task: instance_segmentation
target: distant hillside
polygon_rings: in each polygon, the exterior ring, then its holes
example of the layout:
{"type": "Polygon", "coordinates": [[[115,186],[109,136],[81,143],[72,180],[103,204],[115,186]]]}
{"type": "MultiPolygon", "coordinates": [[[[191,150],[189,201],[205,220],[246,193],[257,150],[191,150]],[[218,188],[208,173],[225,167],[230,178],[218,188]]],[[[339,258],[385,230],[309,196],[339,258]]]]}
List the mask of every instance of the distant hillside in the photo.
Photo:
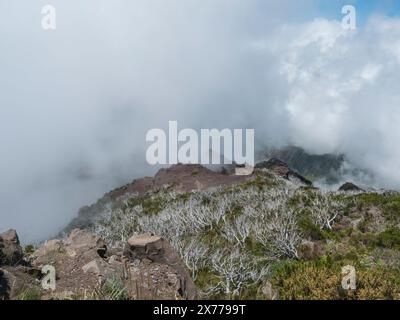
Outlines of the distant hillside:
{"type": "Polygon", "coordinates": [[[290,146],[285,148],[268,150],[264,155],[268,158],[277,158],[288,164],[288,166],[297,171],[301,174],[308,177],[322,177],[333,183],[338,182],[338,178],[339,172],[345,160],[344,155],[325,154],[323,155],[312,155],[308,153],[301,148],[292,146],[290,146]]]}

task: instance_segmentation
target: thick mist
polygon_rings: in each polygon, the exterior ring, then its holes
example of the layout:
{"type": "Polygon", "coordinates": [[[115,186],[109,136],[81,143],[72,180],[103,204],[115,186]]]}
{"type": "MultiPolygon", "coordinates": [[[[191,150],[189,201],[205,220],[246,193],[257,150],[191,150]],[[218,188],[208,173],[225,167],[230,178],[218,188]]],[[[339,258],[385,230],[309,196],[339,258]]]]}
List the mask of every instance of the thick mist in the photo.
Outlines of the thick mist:
{"type": "Polygon", "coordinates": [[[79,207],[92,202],[106,192],[139,176],[153,174],[156,169],[147,165],[145,159],[145,134],[151,128],[167,128],[169,120],[177,120],[180,128],[255,128],[258,146],[280,146],[295,144],[313,153],[343,153],[353,165],[372,172],[382,187],[398,188],[400,184],[400,150],[397,146],[400,136],[399,90],[400,60],[400,19],[381,16],[372,17],[355,31],[346,31],[341,27],[339,10],[337,21],[324,19],[318,12],[317,1],[212,0],[119,0],[29,1],[15,0],[0,3],[0,143],[2,150],[0,160],[0,230],[16,228],[24,241],[43,239],[54,234],[76,214],[79,207]],[[41,27],[41,7],[46,4],[55,5],[57,16],[57,30],[45,32],[41,27]]]}

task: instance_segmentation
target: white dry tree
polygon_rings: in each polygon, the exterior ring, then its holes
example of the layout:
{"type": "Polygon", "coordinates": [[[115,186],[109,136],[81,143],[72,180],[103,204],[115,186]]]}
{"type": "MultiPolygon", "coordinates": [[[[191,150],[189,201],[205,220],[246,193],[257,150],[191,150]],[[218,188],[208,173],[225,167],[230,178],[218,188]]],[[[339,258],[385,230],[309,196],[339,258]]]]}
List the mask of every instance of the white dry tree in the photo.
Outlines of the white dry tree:
{"type": "Polygon", "coordinates": [[[322,229],[327,229],[331,230],[334,222],[338,217],[343,209],[344,203],[341,201],[334,199],[324,192],[320,192],[317,196],[310,199],[310,204],[311,216],[314,220],[317,225],[322,229]]]}
{"type": "Polygon", "coordinates": [[[180,255],[185,264],[189,270],[191,274],[192,279],[195,281],[197,278],[198,272],[202,269],[206,268],[208,262],[208,258],[209,248],[205,245],[201,243],[202,242],[194,238],[187,242],[176,239],[172,240],[171,244],[174,248],[180,255]]]}
{"type": "Polygon", "coordinates": [[[302,238],[298,229],[296,214],[289,209],[285,208],[276,212],[267,219],[260,219],[254,231],[254,236],[257,242],[258,242],[266,248],[270,258],[277,259],[284,257],[297,258],[298,256],[297,248],[301,242],[302,238]]]}
{"type": "Polygon", "coordinates": [[[221,229],[221,233],[224,238],[231,242],[235,243],[241,247],[244,247],[247,239],[249,238],[252,226],[250,219],[244,214],[238,217],[230,222],[226,222],[221,229]]]}
{"type": "Polygon", "coordinates": [[[254,260],[246,254],[238,250],[231,252],[227,252],[224,250],[218,250],[211,256],[211,267],[216,273],[220,280],[217,285],[209,287],[207,292],[214,292],[219,291],[230,297],[234,297],[239,296],[242,290],[251,285],[256,284],[264,278],[269,272],[269,266],[266,265],[260,269],[257,266],[254,260]]]}

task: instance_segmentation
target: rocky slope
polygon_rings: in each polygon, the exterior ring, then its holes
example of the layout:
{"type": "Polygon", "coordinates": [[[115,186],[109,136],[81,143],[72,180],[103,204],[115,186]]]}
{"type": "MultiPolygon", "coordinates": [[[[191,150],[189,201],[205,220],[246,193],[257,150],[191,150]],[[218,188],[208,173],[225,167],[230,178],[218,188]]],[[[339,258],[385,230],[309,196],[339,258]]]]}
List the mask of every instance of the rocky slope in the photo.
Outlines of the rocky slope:
{"type": "Polygon", "coordinates": [[[0,239],[5,242],[1,249],[4,258],[0,265],[0,299],[173,299],[195,299],[197,295],[197,290],[187,271],[185,266],[179,256],[163,238],[149,235],[134,236],[128,240],[124,248],[115,248],[108,250],[104,240],[87,231],[75,229],[65,240],[56,239],[47,241],[33,252],[20,259],[22,251],[15,231],[11,230],[0,235],[0,239]],[[51,277],[46,280],[46,266],[54,267],[55,272],[54,283],[51,277]],[[55,287],[45,285],[53,282],[55,287]]]}
{"type": "MultiPolygon", "coordinates": [[[[0,284],[12,276],[19,279],[24,273],[28,284],[43,264],[56,265],[59,286],[56,292],[44,292],[42,298],[68,297],[76,299],[97,298],[162,299],[191,298],[254,299],[400,299],[400,194],[396,192],[367,192],[349,182],[336,191],[326,191],[313,187],[312,183],[277,158],[257,164],[252,175],[245,176],[217,173],[195,165],[178,165],[160,171],[155,177],[141,179],[107,194],[95,204],[84,208],[65,230],[63,239],[47,242],[33,253],[24,255],[24,262],[16,267],[1,266],[0,284]],[[342,267],[352,265],[358,274],[356,290],[343,290],[342,285],[342,267]]],[[[2,249],[7,257],[1,261],[20,261],[20,250],[10,257],[9,251],[2,249]]],[[[8,245],[19,243],[10,236],[6,239],[8,245]]],[[[8,290],[8,297],[18,297],[17,291],[8,290]]]]}

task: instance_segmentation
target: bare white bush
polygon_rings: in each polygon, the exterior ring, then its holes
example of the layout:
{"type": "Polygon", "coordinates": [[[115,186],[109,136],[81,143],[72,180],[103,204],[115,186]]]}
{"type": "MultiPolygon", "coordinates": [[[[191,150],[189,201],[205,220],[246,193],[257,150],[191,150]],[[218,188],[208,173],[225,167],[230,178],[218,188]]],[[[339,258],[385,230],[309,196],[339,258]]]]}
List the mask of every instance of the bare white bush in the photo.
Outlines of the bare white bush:
{"type": "Polygon", "coordinates": [[[333,198],[331,193],[316,191],[310,193],[298,190],[296,185],[281,179],[278,187],[261,188],[249,185],[235,188],[216,188],[211,190],[194,192],[186,195],[168,191],[156,193],[152,199],[162,204],[160,209],[153,213],[145,210],[133,200],[125,199],[125,204],[115,210],[95,226],[95,231],[110,242],[123,244],[132,234],[143,233],[151,233],[163,236],[171,242],[189,269],[193,278],[197,279],[200,269],[209,268],[215,273],[219,280],[217,284],[209,284],[205,290],[204,295],[222,293],[232,296],[238,296],[243,289],[261,280],[269,271],[268,264],[271,259],[298,258],[297,248],[301,242],[301,234],[298,228],[298,215],[305,214],[312,218],[319,227],[330,229],[340,213],[344,204],[333,198]],[[246,244],[248,240],[259,242],[265,249],[265,261],[260,264],[257,257],[246,251],[246,244]],[[217,246],[222,237],[234,245],[229,247],[231,251],[222,250],[217,246]],[[205,244],[198,239],[210,236],[216,237],[215,246],[205,244]],[[291,200],[298,191],[305,201],[295,202],[295,208],[291,200]]]}
{"type": "Polygon", "coordinates": [[[238,250],[230,253],[223,250],[214,252],[211,258],[211,267],[218,275],[220,280],[218,284],[209,288],[209,292],[213,292],[220,291],[231,297],[239,296],[242,290],[243,289],[249,286],[257,283],[265,277],[269,272],[269,267],[265,266],[259,270],[256,265],[254,259],[243,253],[238,250]]]}
{"type": "Polygon", "coordinates": [[[222,236],[229,241],[232,241],[242,247],[245,245],[246,241],[250,235],[251,229],[251,223],[249,219],[245,215],[241,215],[232,222],[228,222],[224,224],[221,230],[222,236]]]}
{"type": "Polygon", "coordinates": [[[319,193],[319,195],[310,199],[311,204],[310,208],[312,217],[317,225],[322,229],[326,228],[327,229],[331,230],[333,224],[343,209],[344,205],[342,201],[335,200],[330,197],[325,193],[319,193]]]}
{"type": "Polygon", "coordinates": [[[180,255],[182,259],[190,271],[193,280],[196,280],[199,271],[207,266],[208,259],[209,248],[203,244],[199,240],[195,238],[188,242],[186,242],[175,239],[171,241],[171,244],[174,248],[180,255]]]}
{"type": "Polygon", "coordinates": [[[120,207],[112,212],[109,217],[104,218],[97,223],[92,227],[92,231],[97,234],[103,238],[108,240],[110,246],[120,246],[126,242],[131,236],[137,233],[137,229],[134,227],[134,223],[140,214],[140,208],[133,208],[129,210],[125,210],[120,207]]]}
{"type": "Polygon", "coordinates": [[[294,212],[284,207],[285,210],[276,211],[270,218],[269,220],[260,220],[254,232],[254,234],[256,241],[263,245],[272,259],[278,259],[283,257],[296,258],[298,257],[297,248],[301,242],[301,237],[298,229],[296,216],[294,212]]]}

